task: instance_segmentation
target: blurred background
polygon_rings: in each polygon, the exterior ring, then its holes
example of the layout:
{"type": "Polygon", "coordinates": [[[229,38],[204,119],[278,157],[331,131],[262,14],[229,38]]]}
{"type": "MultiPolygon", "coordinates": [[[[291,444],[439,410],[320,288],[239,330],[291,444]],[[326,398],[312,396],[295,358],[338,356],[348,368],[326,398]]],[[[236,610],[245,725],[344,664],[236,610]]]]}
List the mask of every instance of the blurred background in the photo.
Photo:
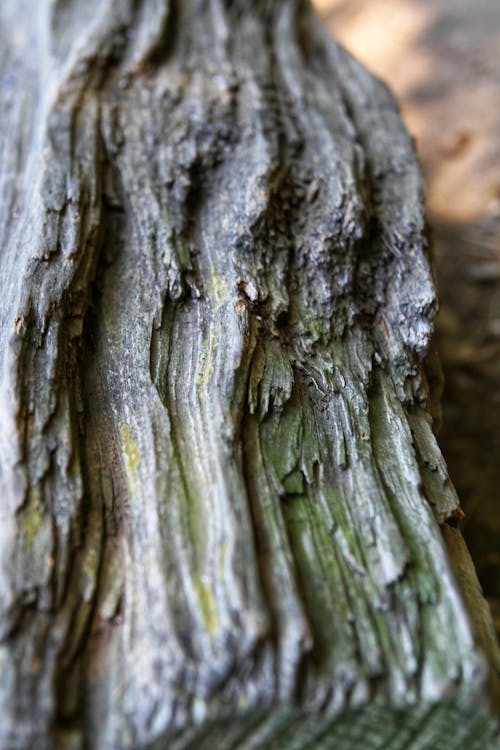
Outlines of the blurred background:
{"type": "Polygon", "coordinates": [[[407,128],[414,134],[427,185],[427,208],[435,255],[440,306],[434,342],[444,372],[443,423],[438,437],[466,514],[462,528],[500,633],[500,0],[314,0],[314,4],[327,29],[372,71],[388,83],[399,101],[407,128]]]}

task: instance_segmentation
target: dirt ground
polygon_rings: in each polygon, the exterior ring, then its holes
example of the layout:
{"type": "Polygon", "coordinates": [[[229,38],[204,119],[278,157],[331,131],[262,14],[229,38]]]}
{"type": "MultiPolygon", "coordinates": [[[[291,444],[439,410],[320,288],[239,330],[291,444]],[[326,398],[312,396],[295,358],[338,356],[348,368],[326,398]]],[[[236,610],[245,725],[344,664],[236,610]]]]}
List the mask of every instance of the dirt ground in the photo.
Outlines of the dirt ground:
{"type": "Polygon", "coordinates": [[[439,353],[445,377],[443,401],[443,425],[438,436],[466,513],[463,529],[500,634],[500,0],[314,0],[318,11],[330,31],[371,70],[388,82],[398,98],[406,124],[416,139],[427,184],[429,219],[433,238],[441,305],[434,344],[439,353]]]}

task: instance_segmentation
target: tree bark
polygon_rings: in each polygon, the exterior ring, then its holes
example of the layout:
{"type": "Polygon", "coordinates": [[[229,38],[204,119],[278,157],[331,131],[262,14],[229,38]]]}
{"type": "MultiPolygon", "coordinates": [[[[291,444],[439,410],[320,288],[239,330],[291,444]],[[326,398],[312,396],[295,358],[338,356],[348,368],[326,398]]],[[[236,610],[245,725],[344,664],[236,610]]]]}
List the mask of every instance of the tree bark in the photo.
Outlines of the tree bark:
{"type": "Polygon", "coordinates": [[[425,361],[436,303],[425,239],[422,183],[412,143],[388,90],[323,33],[307,3],[297,0],[4,0],[0,5],[1,311],[0,748],[185,749],[317,748],[403,750],[495,747],[496,723],[491,696],[498,660],[491,622],[457,527],[460,507],[432,431],[433,394],[425,361]]]}

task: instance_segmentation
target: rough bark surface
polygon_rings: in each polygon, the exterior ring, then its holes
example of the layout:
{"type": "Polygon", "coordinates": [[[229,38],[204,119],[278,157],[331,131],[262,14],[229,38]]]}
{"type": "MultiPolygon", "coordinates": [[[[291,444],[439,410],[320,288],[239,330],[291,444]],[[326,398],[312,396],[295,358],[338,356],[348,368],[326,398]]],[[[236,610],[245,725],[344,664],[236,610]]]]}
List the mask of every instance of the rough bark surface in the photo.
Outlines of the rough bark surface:
{"type": "Polygon", "coordinates": [[[321,31],[307,4],[296,0],[45,0],[4,0],[0,6],[0,230],[1,234],[0,435],[0,748],[184,749],[335,748],[339,750],[481,749],[496,745],[488,682],[497,665],[491,626],[457,529],[459,506],[431,428],[432,405],[423,363],[435,308],[435,295],[425,246],[421,180],[412,144],[389,92],[321,31]]]}

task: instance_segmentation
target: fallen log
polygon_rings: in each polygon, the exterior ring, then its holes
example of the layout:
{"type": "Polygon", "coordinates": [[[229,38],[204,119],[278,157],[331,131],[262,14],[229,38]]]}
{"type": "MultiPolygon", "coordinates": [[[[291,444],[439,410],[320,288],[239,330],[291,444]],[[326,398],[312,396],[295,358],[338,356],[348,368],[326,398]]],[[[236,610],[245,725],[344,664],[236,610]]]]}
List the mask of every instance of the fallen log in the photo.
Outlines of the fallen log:
{"type": "Polygon", "coordinates": [[[499,663],[491,623],[457,526],[461,510],[432,430],[433,393],[427,356],[436,302],[425,236],[422,183],[413,146],[389,91],[322,31],[308,4],[299,0],[176,0],[4,0],[0,7],[1,204],[0,461],[0,746],[9,750],[30,748],[159,749],[313,748],[402,750],[494,747],[497,735],[493,693],[499,663]]]}

